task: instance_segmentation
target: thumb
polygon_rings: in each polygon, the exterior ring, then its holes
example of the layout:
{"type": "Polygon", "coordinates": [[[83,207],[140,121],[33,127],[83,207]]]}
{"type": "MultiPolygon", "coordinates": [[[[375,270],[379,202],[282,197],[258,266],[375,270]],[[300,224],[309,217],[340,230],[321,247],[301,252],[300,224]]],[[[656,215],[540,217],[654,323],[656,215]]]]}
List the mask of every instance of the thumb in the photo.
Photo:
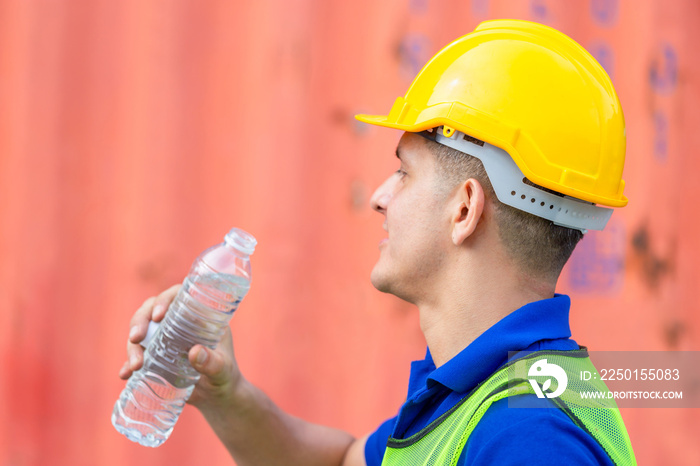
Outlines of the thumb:
{"type": "Polygon", "coordinates": [[[213,385],[221,385],[227,382],[228,374],[225,370],[226,365],[223,355],[216,351],[212,350],[200,345],[195,345],[190,351],[188,356],[191,365],[201,374],[207,377],[213,385]]]}

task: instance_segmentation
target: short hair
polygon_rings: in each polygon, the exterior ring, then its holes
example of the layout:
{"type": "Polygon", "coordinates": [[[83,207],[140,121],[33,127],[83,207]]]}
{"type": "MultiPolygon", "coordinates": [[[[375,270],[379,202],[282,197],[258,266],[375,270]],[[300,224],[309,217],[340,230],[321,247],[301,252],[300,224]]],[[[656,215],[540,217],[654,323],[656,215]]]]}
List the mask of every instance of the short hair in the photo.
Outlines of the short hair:
{"type": "MultiPolygon", "coordinates": [[[[492,199],[495,209],[495,219],[498,229],[499,236],[506,250],[523,271],[537,276],[556,280],[577,244],[583,238],[583,233],[579,230],[556,225],[551,221],[520,210],[502,203],[498,200],[482,162],[477,158],[452,148],[427,139],[431,151],[436,157],[437,172],[440,177],[444,192],[451,191],[460,183],[470,178],[476,179],[482,186],[488,199],[492,199]]],[[[525,180],[529,184],[537,188],[556,194],[557,193],[525,180]]]]}

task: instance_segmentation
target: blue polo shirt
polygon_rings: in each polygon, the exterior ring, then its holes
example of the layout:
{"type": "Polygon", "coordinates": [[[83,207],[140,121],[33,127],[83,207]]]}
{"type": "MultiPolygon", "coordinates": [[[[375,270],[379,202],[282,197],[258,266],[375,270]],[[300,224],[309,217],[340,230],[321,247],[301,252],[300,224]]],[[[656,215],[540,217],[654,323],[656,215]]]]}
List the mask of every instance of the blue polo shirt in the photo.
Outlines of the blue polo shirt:
{"type": "MultiPolygon", "coordinates": [[[[439,368],[435,367],[429,349],[424,360],[414,361],[411,366],[407,399],[397,416],[384,422],[368,439],[365,448],[367,466],[381,465],[389,436],[400,439],[414,435],[451,408],[474,388],[507,362],[509,351],[578,350],[578,344],[570,338],[569,316],[570,298],[564,295],[556,295],[552,298],[528,304],[510,314],[483,333],[461,352],[439,368]]],[[[580,428],[561,410],[553,407],[549,400],[540,400],[531,394],[532,403],[545,403],[546,407],[536,408],[508,408],[507,398],[496,402],[488,409],[472,433],[459,460],[457,465],[524,465],[561,464],[584,465],[613,465],[600,445],[590,435],[580,428]]]]}

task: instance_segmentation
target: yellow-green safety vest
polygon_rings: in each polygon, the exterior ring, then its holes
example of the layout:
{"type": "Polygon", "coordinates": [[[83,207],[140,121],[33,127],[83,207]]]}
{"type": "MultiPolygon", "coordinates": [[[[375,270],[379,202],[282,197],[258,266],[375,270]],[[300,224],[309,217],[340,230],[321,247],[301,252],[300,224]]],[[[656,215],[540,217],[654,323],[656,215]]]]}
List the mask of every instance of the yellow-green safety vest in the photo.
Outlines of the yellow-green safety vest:
{"type": "Polygon", "coordinates": [[[493,374],[447,412],[414,435],[404,439],[389,439],[382,466],[393,466],[456,465],[471,433],[491,404],[506,397],[529,394],[546,397],[567,414],[575,424],[590,434],[602,447],[616,466],[637,465],[628,435],[615,401],[607,395],[609,391],[604,382],[597,380],[581,380],[580,371],[596,372],[585,348],[574,351],[537,351],[511,361],[493,374]],[[580,392],[601,392],[606,394],[599,398],[583,399],[580,392]]]}

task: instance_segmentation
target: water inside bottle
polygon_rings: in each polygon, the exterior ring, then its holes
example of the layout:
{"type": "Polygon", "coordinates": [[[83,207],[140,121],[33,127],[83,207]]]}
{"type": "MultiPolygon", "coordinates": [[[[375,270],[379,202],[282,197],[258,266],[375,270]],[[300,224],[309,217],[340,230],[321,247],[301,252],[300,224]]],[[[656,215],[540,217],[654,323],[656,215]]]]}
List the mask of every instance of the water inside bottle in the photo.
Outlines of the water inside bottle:
{"type": "Polygon", "coordinates": [[[208,308],[227,313],[232,313],[238,306],[243,298],[247,293],[250,287],[250,281],[246,278],[230,274],[216,273],[212,273],[192,278],[188,276],[183,285],[184,292],[188,293],[194,300],[208,308]]]}

